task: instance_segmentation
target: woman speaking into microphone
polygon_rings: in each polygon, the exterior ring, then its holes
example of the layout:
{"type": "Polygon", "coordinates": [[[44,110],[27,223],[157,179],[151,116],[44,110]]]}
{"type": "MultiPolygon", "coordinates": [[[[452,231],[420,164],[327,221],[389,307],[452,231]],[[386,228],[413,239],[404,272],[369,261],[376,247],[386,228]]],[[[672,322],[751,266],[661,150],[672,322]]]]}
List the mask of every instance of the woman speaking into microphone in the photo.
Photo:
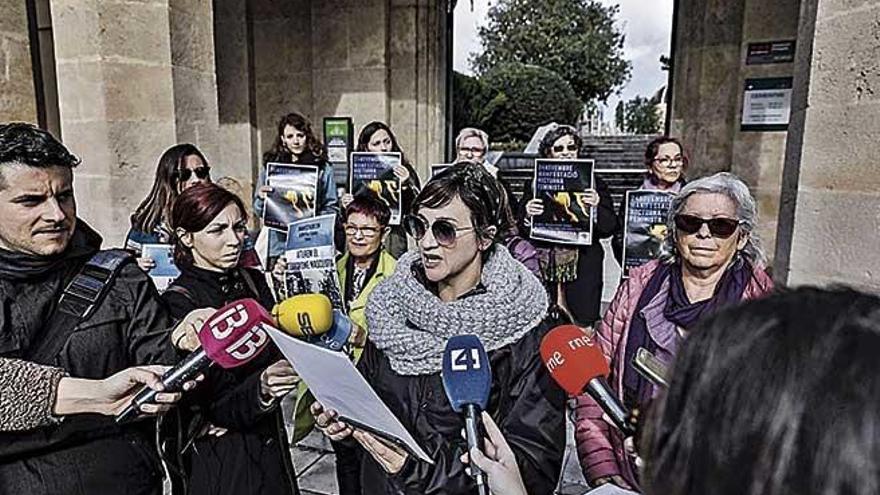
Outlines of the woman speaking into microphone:
{"type": "Polygon", "coordinates": [[[407,231],[417,241],[418,249],[400,257],[395,272],[374,290],[365,308],[370,335],[358,369],[399,420],[433,459],[434,465],[425,464],[375,436],[338,421],[336,412],[313,404],[317,425],[335,442],[351,437],[367,452],[360,468],[363,494],[417,493],[422,494],[472,494],[476,487],[459,458],[468,448],[460,434],[465,422],[448,401],[441,378],[442,358],[448,338],[462,334],[476,334],[488,353],[493,377],[487,412],[496,420],[515,453],[530,494],[552,494],[559,476],[564,448],[564,393],[554,383],[540,360],[539,344],[546,331],[547,295],[538,279],[498,244],[500,216],[507,204],[501,185],[479,165],[463,161],[433,178],[420,193],[406,222],[407,231]]]}
{"type": "MultiPolygon", "coordinates": [[[[234,369],[211,369],[202,387],[198,388],[180,426],[186,438],[177,448],[177,465],[185,468],[174,485],[187,484],[189,494],[298,494],[293,465],[277,399],[296,387],[299,380],[288,362],[280,359],[280,352],[272,344],[251,362],[234,369]]],[[[244,205],[236,195],[216,185],[206,184],[189,188],[178,197],[172,211],[172,225],[175,236],[175,262],[182,273],[162,295],[175,317],[186,315],[194,308],[219,307],[243,298],[253,298],[269,310],[276,303],[262,273],[238,265],[248,222],[244,205]]]]}

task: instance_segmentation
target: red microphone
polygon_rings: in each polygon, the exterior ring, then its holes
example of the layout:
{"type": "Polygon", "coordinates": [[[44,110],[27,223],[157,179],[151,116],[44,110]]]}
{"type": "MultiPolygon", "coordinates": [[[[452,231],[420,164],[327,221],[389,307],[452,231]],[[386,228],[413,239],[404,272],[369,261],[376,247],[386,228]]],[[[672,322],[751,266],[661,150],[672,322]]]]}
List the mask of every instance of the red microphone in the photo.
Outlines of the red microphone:
{"type": "Polygon", "coordinates": [[[602,353],[597,342],[587,336],[581,328],[573,325],[563,325],[550,330],[542,340],[540,348],[541,355],[545,365],[556,382],[570,395],[575,396],[585,392],[593,398],[610,418],[616,427],[627,437],[635,435],[635,428],[629,419],[627,412],[617,399],[607,383],[607,377],[610,372],[609,364],[602,353]]]}
{"type": "MultiPolygon", "coordinates": [[[[161,377],[165,392],[178,391],[186,381],[189,381],[215,363],[225,369],[234,368],[245,364],[259,355],[271,339],[262,326],[274,324],[274,318],[254,299],[242,299],[228,304],[217,311],[203,325],[197,334],[202,347],[192,353],[161,377]]],[[[138,416],[141,405],[153,402],[157,391],[145,386],[134,398],[130,404],[116,417],[116,422],[123,422],[138,416]]]]}

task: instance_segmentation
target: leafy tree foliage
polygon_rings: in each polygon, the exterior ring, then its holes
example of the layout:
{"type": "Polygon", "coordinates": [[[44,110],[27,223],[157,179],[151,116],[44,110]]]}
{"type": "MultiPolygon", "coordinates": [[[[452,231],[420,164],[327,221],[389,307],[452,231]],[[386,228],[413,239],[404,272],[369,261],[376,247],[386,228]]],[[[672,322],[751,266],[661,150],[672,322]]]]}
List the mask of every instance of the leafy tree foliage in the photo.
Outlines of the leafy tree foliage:
{"type": "Polygon", "coordinates": [[[486,74],[497,66],[514,62],[543,67],[557,73],[569,84],[581,101],[604,100],[629,79],[632,65],[623,58],[624,35],[614,24],[618,10],[617,6],[605,6],[595,0],[499,0],[489,11],[489,21],[487,26],[480,28],[479,33],[484,51],[471,60],[478,74],[486,74]]]}

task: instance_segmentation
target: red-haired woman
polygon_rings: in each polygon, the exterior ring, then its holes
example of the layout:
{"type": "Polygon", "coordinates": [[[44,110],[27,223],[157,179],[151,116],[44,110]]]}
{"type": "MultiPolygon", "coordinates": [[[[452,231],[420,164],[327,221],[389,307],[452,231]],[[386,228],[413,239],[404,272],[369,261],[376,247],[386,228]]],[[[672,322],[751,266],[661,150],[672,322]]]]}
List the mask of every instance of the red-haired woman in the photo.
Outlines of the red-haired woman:
{"type": "MultiPolygon", "coordinates": [[[[279,360],[280,354],[273,345],[248,365],[228,370],[214,368],[209,372],[204,384],[193,395],[185,430],[197,434],[182,444],[188,447],[179,454],[178,464],[186,467],[185,477],[191,494],[290,494],[298,491],[278,402],[281,397],[295,388],[299,380],[287,361],[279,360]],[[222,435],[197,435],[209,426],[228,430],[222,435]]],[[[245,237],[247,218],[242,201],[234,194],[216,185],[206,184],[188,189],[179,196],[173,208],[171,222],[175,236],[175,261],[182,273],[162,295],[175,317],[181,317],[196,308],[212,307],[218,308],[229,302],[243,298],[253,298],[269,309],[275,304],[272,293],[260,271],[240,267],[239,261],[245,237]]]]}

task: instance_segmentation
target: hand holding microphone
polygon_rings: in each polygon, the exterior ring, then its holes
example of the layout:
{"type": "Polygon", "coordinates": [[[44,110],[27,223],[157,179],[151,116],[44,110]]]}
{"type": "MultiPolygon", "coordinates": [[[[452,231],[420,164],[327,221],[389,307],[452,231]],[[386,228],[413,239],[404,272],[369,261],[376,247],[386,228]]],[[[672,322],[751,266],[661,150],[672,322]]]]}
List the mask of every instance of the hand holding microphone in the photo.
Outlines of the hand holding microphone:
{"type": "Polygon", "coordinates": [[[585,392],[596,401],[614,425],[627,437],[634,436],[636,432],[627,412],[608,385],[607,380],[610,369],[607,361],[595,341],[587,336],[579,327],[572,325],[563,325],[555,328],[546,334],[541,343],[540,352],[545,365],[556,382],[571,396],[576,396],[585,392]]]}
{"type": "MultiPolygon", "coordinates": [[[[468,447],[468,451],[483,450],[483,442],[481,413],[486,409],[492,382],[491,371],[488,356],[479,338],[474,335],[458,335],[450,338],[447,342],[442,361],[442,378],[445,392],[454,411],[465,415],[465,430],[468,447]]],[[[475,480],[479,495],[488,495],[488,488],[485,475],[478,466],[471,466],[471,475],[475,480]]]]}
{"type": "MultiPolygon", "coordinates": [[[[189,381],[215,363],[226,369],[243,365],[255,358],[266,346],[270,340],[262,325],[274,323],[270,315],[254,299],[243,299],[228,304],[215,312],[212,317],[205,322],[197,335],[202,347],[185,358],[161,377],[162,388],[165,393],[179,391],[184,383],[189,381]]],[[[137,416],[144,405],[155,402],[157,391],[146,386],[116,418],[116,422],[125,422],[137,416]]]]}

